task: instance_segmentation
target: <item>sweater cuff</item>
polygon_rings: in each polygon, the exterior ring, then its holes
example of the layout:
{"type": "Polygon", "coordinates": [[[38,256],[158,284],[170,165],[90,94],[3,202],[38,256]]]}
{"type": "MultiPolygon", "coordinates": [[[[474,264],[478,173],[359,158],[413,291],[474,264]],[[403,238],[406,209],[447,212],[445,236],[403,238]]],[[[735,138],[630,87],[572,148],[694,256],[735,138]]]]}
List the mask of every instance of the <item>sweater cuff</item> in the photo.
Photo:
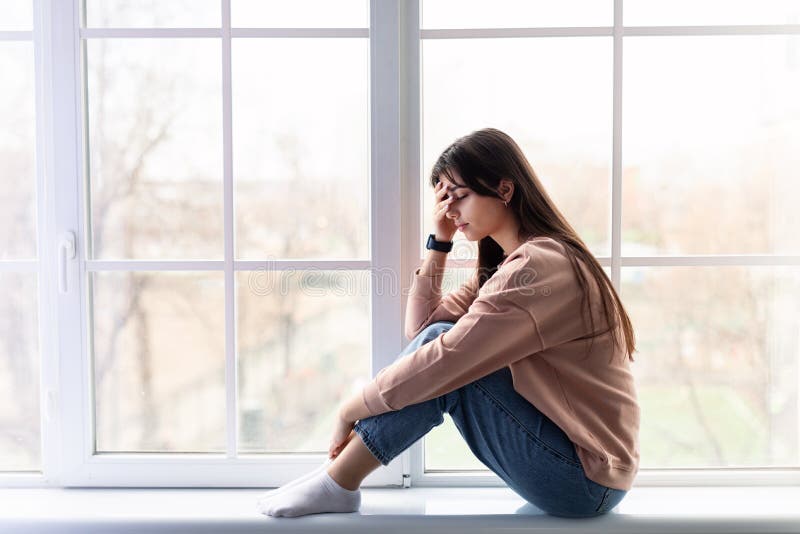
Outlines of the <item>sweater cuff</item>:
{"type": "Polygon", "coordinates": [[[394,409],[384,402],[384,401],[380,394],[377,383],[374,379],[364,387],[362,391],[362,395],[365,405],[372,417],[387,412],[394,411],[394,409]]]}

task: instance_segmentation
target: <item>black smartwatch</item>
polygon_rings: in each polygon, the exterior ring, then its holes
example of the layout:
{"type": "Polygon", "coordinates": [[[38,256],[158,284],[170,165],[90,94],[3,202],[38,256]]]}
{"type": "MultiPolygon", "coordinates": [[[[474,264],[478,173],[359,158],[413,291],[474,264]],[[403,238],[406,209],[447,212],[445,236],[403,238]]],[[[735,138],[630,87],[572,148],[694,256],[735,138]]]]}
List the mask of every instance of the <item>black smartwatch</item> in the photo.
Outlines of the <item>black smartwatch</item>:
{"type": "Polygon", "coordinates": [[[435,240],[435,234],[430,234],[427,241],[426,245],[426,249],[439,251],[442,252],[451,252],[453,245],[453,241],[444,242],[435,240]]]}

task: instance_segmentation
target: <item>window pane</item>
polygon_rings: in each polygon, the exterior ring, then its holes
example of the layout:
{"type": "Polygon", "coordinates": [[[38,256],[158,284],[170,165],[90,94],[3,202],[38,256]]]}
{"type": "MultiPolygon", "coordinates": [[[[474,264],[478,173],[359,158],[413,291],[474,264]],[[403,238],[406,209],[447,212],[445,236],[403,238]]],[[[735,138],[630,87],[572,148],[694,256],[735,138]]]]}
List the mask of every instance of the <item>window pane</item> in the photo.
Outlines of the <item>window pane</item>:
{"type": "Polygon", "coordinates": [[[30,42],[0,42],[0,71],[3,75],[3,82],[0,86],[0,120],[4,126],[0,130],[0,167],[2,171],[2,193],[0,197],[0,259],[31,259],[37,257],[36,244],[37,227],[36,218],[35,128],[33,50],[30,42]]]}
{"type": "Polygon", "coordinates": [[[370,380],[369,311],[371,279],[368,271],[272,271],[237,272],[238,349],[240,404],[240,452],[327,452],[337,407],[370,380]]]}
{"type": "Polygon", "coordinates": [[[96,451],[101,452],[222,452],[225,448],[225,411],[224,282],[223,273],[141,272],[92,273],[94,377],[96,405],[96,451]]]}
{"type": "Polygon", "coordinates": [[[117,28],[148,27],[221,27],[221,8],[219,0],[86,0],[86,19],[87,27],[113,27],[117,28]]]}
{"type": "Polygon", "coordinates": [[[422,0],[422,28],[428,29],[463,28],[492,28],[606,26],[613,25],[613,0],[564,0],[557,2],[546,0],[496,0],[489,2],[478,0],[422,0]]]}
{"type": "Polygon", "coordinates": [[[170,259],[219,259],[223,258],[222,217],[222,152],[220,54],[219,41],[211,39],[100,39],[88,41],[88,85],[91,216],[93,258],[170,259]]]}
{"type": "Polygon", "coordinates": [[[31,31],[33,16],[32,12],[33,0],[3,0],[0,6],[0,31],[31,31]]]}
{"type": "Polygon", "coordinates": [[[625,25],[707,25],[796,24],[800,23],[800,2],[794,0],[630,0],[625,0],[623,13],[625,25]]]}
{"type": "Polygon", "coordinates": [[[354,27],[364,28],[369,27],[369,0],[293,0],[289,2],[281,0],[231,0],[231,14],[232,26],[249,28],[258,27],[354,27]]]}
{"type": "Polygon", "coordinates": [[[719,36],[711,37],[626,37],[624,78],[622,254],[800,253],[800,220],[795,216],[797,199],[800,194],[800,151],[800,60],[800,37],[774,36],[719,36]]]}
{"type": "Polygon", "coordinates": [[[800,375],[798,333],[800,329],[800,270],[796,267],[650,267],[622,269],[622,297],[637,334],[636,361],[633,365],[642,412],[641,445],[643,468],[686,467],[797,467],[800,463],[798,435],[798,379],[800,375]]]}
{"type": "MultiPolygon", "coordinates": [[[[422,179],[423,239],[432,229],[433,190],[429,185],[429,174],[438,156],[457,138],[484,127],[495,127],[509,134],[521,147],[550,196],[595,254],[610,255],[609,225],[612,128],[612,40],[603,38],[583,38],[440,40],[423,40],[423,122],[424,134],[422,179]]],[[[465,239],[461,232],[457,232],[454,241],[465,239]]]]}
{"type": "Polygon", "coordinates": [[[233,42],[233,124],[236,237],[236,256],[243,259],[282,258],[363,258],[368,257],[369,215],[369,148],[368,41],[364,39],[242,39],[233,42]]]}
{"type": "Polygon", "coordinates": [[[472,452],[453,421],[449,413],[443,413],[444,422],[430,431],[425,437],[424,444],[425,472],[431,472],[449,470],[476,470],[485,471],[489,470],[472,452]]]}
{"type": "Polygon", "coordinates": [[[4,298],[0,302],[0,339],[4,340],[0,346],[0,471],[24,471],[41,470],[40,401],[40,367],[38,333],[38,290],[36,273],[22,273],[0,272],[0,289],[4,298]]]}

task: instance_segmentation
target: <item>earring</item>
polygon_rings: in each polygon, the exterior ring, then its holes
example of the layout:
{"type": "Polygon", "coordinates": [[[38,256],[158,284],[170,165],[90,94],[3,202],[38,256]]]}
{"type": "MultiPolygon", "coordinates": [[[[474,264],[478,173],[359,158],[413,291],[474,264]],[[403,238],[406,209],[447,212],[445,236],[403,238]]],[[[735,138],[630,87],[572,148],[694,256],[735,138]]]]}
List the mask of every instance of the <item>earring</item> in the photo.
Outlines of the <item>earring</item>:
{"type": "Polygon", "coordinates": [[[508,201],[504,201],[504,204],[507,209],[508,206],[508,201]]]}

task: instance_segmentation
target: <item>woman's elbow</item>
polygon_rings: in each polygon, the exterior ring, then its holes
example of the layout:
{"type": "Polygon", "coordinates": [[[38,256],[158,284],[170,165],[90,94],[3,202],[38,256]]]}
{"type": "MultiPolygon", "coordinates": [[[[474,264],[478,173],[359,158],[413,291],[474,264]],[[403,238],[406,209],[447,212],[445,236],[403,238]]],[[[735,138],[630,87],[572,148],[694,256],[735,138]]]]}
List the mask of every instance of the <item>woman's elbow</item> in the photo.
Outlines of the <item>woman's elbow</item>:
{"type": "Polygon", "coordinates": [[[407,313],[404,319],[404,334],[408,340],[413,340],[417,336],[424,326],[425,321],[425,317],[422,317],[417,314],[407,313]]]}
{"type": "Polygon", "coordinates": [[[411,341],[420,333],[423,327],[421,325],[415,328],[411,328],[409,325],[414,324],[407,321],[405,324],[405,335],[408,340],[411,341]]]}

